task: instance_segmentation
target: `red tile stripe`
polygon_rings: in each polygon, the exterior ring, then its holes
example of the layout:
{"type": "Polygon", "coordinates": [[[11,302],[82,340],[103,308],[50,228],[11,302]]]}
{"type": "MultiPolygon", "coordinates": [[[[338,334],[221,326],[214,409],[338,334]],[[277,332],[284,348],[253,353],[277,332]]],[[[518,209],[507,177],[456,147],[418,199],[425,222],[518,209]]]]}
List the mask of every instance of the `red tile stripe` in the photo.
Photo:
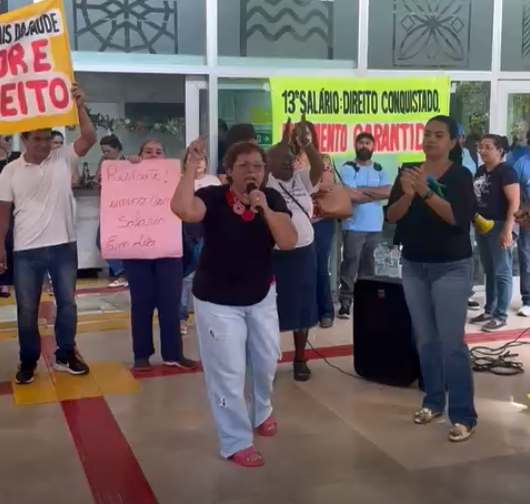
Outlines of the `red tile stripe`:
{"type": "MultiPolygon", "coordinates": [[[[518,329],[486,335],[483,333],[470,334],[466,336],[466,342],[473,345],[480,344],[487,344],[508,342],[520,337],[524,339],[530,338],[530,331],[518,329]]],[[[317,348],[308,350],[306,354],[309,360],[350,356],[353,355],[353,346],[349,344],[317,348]]],[[[151,371],[131,371],[134,377],[138,379],[143,379],[160,377],[202,372],[200,365],[195,371],[188,371],[177,368],[164,366],[155,366],[151,371]]],[[[55,349],[55,344],[52,338],[42,338],[43,352],[43,356],[49,364],[53,359],[53,353],[55,349]]],[[[0,396],[12,394],[11,386],[9,382],[0,382],[0,396]]],[[[291,362],[294,356],[293,350],[283,353],[280,363],[286,363],[291,362]]]]}
{"type": "MultiPolygon", "coordinates": [[[[63,412],[81,461],[96,504],[158,504],[156,497],[132,450],[104,398],[97,397],[70,401],[60,402],[63,412]]],[[[43,357],[49,369],[52,367],[56,345],[52,338],[41,338],[43,357]]]]}
{"type": "Polygon", "coordinates": [[[103,398],[91,398],[74,401],[66,401],[61,403],[62,408],[81,461],[96,504],[158,504],[158,501],[129,444],[119,427],[109,407],[103,398]]]}
{"type": "MultiPolygon", "coordinates": [[[[121,431],[106,401],[102,398],[91,398],[74,401],[67,401],[60,403],[81,461],[96,504],[158,504],[158,501],[127,440],[121,431]]],[[[342,345],[308,350],[307,355],[309,359],[328,358],[353,355],[353,345],[342,345]]],[[[509,331],[505,333],[488,336],[481,334],[469,335],[466,339],[470,342],[475,343],[511,340],[521,335],[522,331],[509,331]]],[[[162,367],[147,373],[135,373],[137,379],[186,373],[178,369],[162,367]]],[[[55,343],[52,338],[42,338],[43,357],[48,367],[52,366],[55,343]]],[[[283,354],[281,362],[291,362],[294,352],[287,352],[283,354]]],[[[10,384],[0,384],[0,393],[12,393],[10,384]]]]}

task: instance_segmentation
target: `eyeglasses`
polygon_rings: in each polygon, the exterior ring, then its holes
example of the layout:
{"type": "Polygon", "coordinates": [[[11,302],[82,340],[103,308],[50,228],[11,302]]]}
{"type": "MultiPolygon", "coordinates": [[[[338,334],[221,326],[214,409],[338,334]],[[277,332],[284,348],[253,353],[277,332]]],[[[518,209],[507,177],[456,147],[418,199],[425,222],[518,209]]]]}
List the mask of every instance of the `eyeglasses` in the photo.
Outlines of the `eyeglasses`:
{"type": "Polygon", "coordinates": [[[233,168],[243,169],[241,170],[250,171],[250,169],[252,169],[256,171],[262,171],[264,170],[266,165],[265,163],[256,162],[254,163],[244,162],[242,163],[236,163],[233,168]]]}

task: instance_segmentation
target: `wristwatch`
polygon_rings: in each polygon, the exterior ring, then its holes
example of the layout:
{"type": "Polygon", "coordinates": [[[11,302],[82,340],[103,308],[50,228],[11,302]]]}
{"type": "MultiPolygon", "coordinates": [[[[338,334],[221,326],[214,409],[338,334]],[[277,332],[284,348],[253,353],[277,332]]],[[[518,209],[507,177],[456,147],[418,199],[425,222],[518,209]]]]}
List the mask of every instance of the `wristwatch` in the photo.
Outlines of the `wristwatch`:
{"type": "Polygon", "coordinates": [[[428,202],[426,201],[430,200],[433,197],[434,193],[432,190],[430,190],[423,196],[422,201],[428,202]]]}

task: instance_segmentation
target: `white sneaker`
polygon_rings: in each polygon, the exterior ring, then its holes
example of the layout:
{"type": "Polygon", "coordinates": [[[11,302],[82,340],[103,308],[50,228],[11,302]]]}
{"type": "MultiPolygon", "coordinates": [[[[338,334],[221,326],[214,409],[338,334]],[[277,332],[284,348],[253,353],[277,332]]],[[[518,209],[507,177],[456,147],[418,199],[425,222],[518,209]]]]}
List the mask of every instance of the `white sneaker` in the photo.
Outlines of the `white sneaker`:
{"type": "Polygon", "coordinates": [[[517,314],[520,316],[525,317],[530,317],[530,306],[527,305],[523,305],[517,314]]]}

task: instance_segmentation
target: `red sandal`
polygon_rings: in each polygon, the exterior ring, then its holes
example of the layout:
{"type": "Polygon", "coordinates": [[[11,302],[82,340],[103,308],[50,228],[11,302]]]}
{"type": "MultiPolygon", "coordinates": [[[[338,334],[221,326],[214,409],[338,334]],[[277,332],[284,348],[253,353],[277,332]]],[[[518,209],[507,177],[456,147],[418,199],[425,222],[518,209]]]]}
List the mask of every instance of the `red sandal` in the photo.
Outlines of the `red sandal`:
{"type": "Polygon", "coordinates": [[[253,445],[247,448],[236,453],[227,459],[240,466],[249,468],[260,467],[264,465],[264,461],[262,456],[253,445]]]}
{"type": "Polygon", "coordinates": [[[278,430],[277,423],[272,416],[271,416],[262,423],[257,429],[258,435],[266,437],[271,437],[277,434],[278,430]]]}

